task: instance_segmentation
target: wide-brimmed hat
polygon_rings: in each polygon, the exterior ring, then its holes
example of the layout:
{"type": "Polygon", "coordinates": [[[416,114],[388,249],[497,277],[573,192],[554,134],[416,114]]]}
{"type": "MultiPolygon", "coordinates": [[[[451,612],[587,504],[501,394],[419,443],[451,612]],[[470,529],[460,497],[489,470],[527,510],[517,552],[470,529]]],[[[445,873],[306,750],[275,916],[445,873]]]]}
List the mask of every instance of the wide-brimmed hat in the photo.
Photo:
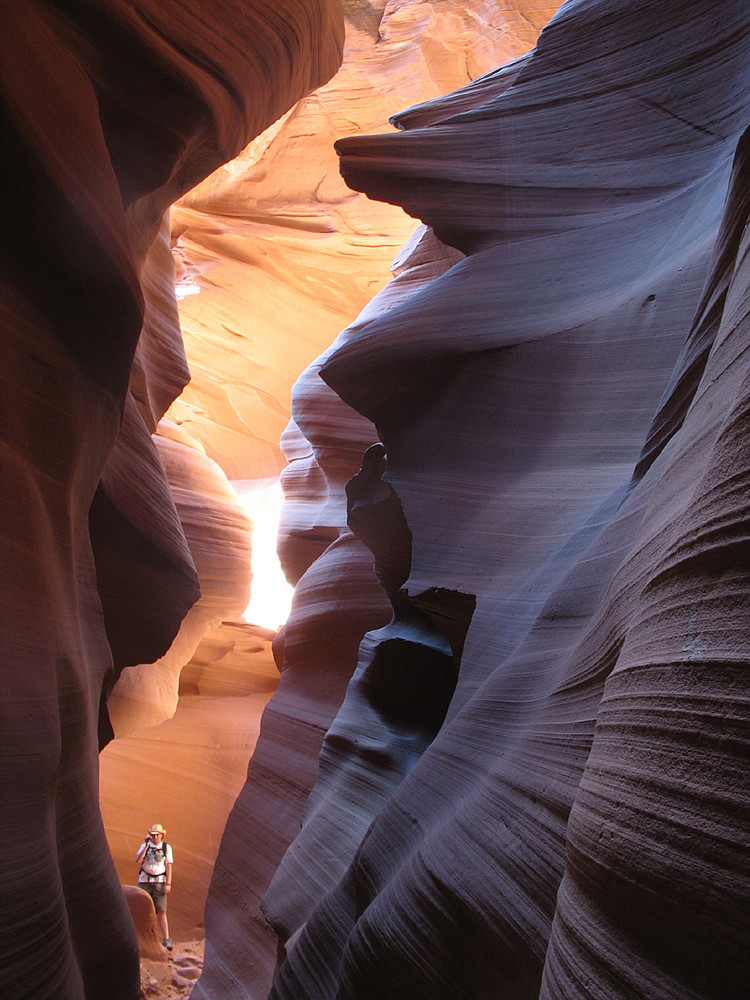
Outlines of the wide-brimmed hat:
{"type": "Polygon", "coordinates": [[[166,831],[161,824],[156,823],[152,825],[152,826],[149,832],[152,834],[161,834],[165,837],[166,831]]]}

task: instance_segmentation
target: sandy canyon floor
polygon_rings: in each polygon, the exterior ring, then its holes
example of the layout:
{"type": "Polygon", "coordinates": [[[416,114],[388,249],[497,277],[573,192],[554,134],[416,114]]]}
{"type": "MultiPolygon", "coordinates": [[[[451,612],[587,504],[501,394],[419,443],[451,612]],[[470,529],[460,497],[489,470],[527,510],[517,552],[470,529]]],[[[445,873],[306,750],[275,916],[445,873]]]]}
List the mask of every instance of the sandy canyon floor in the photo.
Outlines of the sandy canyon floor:
{"type": "Polygon", "coordinates": [[[144,959],[141,963],[141,996],[150,1000],[175,1000],[189,997],[201,973],[203,964],[204,944],[203,940],[192,940],[184,942],[175,941],[173,950],[166,963],[152,962],[144,959]]]}

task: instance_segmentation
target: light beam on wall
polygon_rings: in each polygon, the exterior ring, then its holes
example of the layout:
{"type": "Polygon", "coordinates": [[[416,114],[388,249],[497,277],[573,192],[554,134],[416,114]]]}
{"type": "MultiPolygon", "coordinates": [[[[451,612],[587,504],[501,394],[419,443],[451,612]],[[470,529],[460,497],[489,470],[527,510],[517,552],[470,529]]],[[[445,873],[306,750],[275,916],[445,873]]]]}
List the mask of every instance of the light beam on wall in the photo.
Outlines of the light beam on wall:
{"type": "Polygon", "coordinates": [[[250,601],[243,617],[250,623],[276,630],[280,629],[288,616],[294,589],[285,578],[278,559],[276,548],[279,521],[283,500],[281,485],[278,480],[244,480],[232,482],[233,487],[254,524],[252,543],[252,560],[251,567],[253,576],[250,601]]]}

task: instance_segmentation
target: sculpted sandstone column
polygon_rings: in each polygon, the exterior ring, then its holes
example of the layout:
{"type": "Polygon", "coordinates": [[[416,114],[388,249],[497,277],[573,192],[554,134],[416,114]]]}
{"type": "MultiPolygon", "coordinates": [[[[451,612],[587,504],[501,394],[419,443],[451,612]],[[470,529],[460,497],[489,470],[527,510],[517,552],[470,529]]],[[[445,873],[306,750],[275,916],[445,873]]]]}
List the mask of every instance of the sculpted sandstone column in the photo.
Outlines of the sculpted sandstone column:
{"type": "MultiPolygon", "coordinates": [[[[734,154],[750,119],[750,13],[738,0],[721,3],[718,19],[699,2],[661,4],[576,0],[563,5],[532,53],[457,94],[396,116],[402,132],[340,141],[343,175],[354,188],[404,206],[467,256],[414,295],[362,323],[325,361],[320,374],[342,399],[374,423],[387,452],[386,479],[411,533],[411,562],[402,600],[424,599],[429,613],[444,590],[476,597],[451,703],[438,733],[400,781],[387,751],[405,734],[360,670],[331,726],[300,834],[287,853],[264,903],[287,947],[270,995],[273,1000],[395,997],[740,997],[746,989],[750,938],[746,921],[748,796],[742,761],[747,725],[747,602],[750,589],[746,548],[747,284],[744,263],[746,150],[740,145],[730,197],[726,198],[734,154]],[[369,796],[375,812],[330,882],[314,865],[362,816],[369,796]]],[[[403,699],[408,704],[411,675],[403,664],[403,699]]]]}
{"type": "MultiPolygon", "coordinates": [[[[289,464],[282,474],[286,501],[278,547],[286,572],[297,584],[292,613],[274,648],[282,673],[278,691],[266,711],[246,785],[227,824],[206,907],[206,964],[195,997],[266,997],[277,961],[277,939],[266,915],[284,941],[348,857],[354,834],[373,812],[373,802],[359,796],[337,835],[319,852],[311,835],[308,846],[315,856],[311,880],[288,877],[261,902],[287,846],[299,830],[308,793],[315,782],[321,746],[357,666],[360,642],[367,631],[386,626],[394,611],[373,572],[373,555],[346,523],[346,481],[359,471],[364,450],[379,439],[374,425],[351,410],[318,377],[328,351],[305,372],[293,390],[292,421],[281,440],[289,464]]],[[[308,346],[301,337],[320,327],[321,301],[329,320],[381,285],[384,235],[394,251],[416,227],[412,221],[398,242],[392,215],[379,206],[364,206],[334,175],[324,150],[313,163],[299,137],[314,132],[333,138],[365,129],[392,131],[386,116],[409,104],[441,93],[526,50],[557,4],[428,4],[413,2],[346,3],[347,43],[344,67],[331,84],[308,99],[268,139],[268,150],[253,150],[185,200],[179,217],[188,227],[181,239],[187,254],[200,242],[196,271],[205,266],[205,276],[237,273],[234,255],[223,263],[220,249],[254,246],[256,252],[243,251],[251,289],[261,280],[270,294],[254,307],[261,333],[266,328],[268,311],[279,312],[284,323],[289,304],[312,297],[303,328],[293,332],[301,340],[300,357],[308,346]],[[211,195],[232,220],[229,236],[224,221],[210,215],[211,195]],[[277,290],[282,261],[290,266],[283,302],[277,290]],[[291,177],[282,184],[285,160],[291,162],[291,177]],[[239,243],[238,232],[253,242],[239,243]]],[[[463,256],[421,231],[407,252],[399,253],[395,273],[405,272],[340,335],[339,347],[378,312],[392,308],[463,256]]],[[[210,291],[213,307],[230,316],[236,297],[210,291]]],[[[203,272],[194,275],[201,292],[185,300],[187,316],[200,315],[203,272]]],[[[181,417],[190,419],[189,407],[200,394],[200,384],[180,401],[181,417]]],[[[440,663],[448,648],[441,634],[437,653],[440,663]]],[[[302,865],[311,856],[300,851],[302,865]]]]}
{"type": "MultiPolygon", "coordinates": [[[[2,162],[3,204],[0,297],[4,419],[2,423],[2,590],[1,830],[4,847],[0,880],[0,993],[6,998],[136,998],[140,992],[135,934],[104,839],[98,804],[98,742],[109,737],[103,697],[118,670],[162,655],[198,592],[195,570],[150,435],[153,417],[184,381],[184,365],[169,315],[163,316],[166,350],[177,370],[166,379],[160,361],[141,353],[129,397],[131,367],[144,318],[144,294],[153,308],[159,296],[143,265],[170,203],[336,70],[341,50],[340,12],[336,3],[281,0],[273,5],[205,0],[30,2],[3,5],[0,39],[0,106],[4,143],[2,162]],[[147,614],[149,594],[127,575],[145,580],[158,571],[169,594],[164,616],[147,614]],[[109,558],[119,548],[129,556],[119,581],[109,558]],[[106,576],[106,593],[101,601],[96,582],[106,576]],[[116,463],[127,461],[127,477],[116,463]]],[[[153,336],[161,323],[153,313],[145,319],[153,336]]]]}

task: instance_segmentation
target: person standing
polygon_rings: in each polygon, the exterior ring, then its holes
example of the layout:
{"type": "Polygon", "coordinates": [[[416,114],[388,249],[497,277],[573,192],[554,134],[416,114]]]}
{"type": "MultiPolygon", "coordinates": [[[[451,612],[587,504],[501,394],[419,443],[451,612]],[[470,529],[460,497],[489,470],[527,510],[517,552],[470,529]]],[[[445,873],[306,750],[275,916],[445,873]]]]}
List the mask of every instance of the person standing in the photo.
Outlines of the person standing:
{"type": "Polygon", "coordinates": [[[166,831],[161,824],[155,823],[147,834],[136,855],[136,862],[140,863],[138,885],[151,896],[163,935],[162,945],[169,951],[174,947],[169,934],[167,915],[167,896],[171,891],[173,863],[173,854],[171,846],[165,841],[166,831]]]}

